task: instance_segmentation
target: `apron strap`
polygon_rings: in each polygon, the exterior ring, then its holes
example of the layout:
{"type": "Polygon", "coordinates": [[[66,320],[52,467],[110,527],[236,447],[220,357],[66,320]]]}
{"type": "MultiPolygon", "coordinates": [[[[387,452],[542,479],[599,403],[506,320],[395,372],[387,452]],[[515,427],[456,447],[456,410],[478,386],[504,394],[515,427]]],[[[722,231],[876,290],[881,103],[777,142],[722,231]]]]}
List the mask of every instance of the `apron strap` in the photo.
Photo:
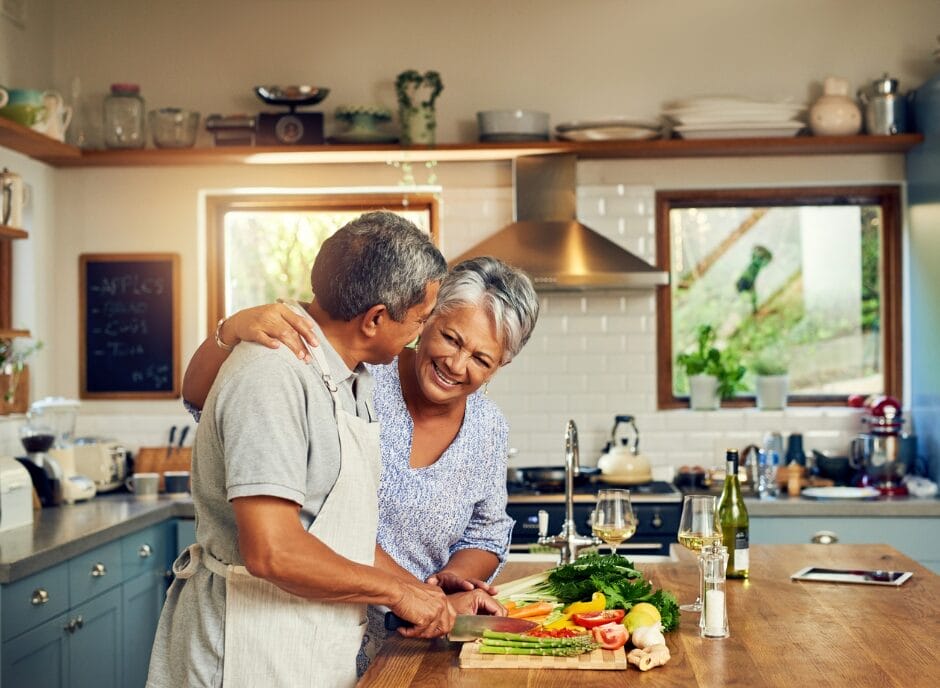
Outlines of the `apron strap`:
{"type": "Polygon", "coordinates": [[[202,565],[211,572],[226,578],[234,574],[247,574],[247,570],[244,566],[225,564],[208,553],[200,543],[193,543],[184,550],[173,564],[172,569],[174,574],[177,578],[185,580],[192,577],[202,565]]]}

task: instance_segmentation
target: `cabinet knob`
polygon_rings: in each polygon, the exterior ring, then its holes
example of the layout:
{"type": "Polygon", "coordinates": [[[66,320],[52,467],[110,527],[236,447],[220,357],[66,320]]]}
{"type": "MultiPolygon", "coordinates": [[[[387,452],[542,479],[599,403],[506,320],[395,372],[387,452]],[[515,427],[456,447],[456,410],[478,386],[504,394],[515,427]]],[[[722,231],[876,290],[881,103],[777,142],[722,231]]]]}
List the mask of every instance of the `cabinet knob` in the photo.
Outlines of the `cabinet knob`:
{"type": "Polygon", "coordinates": [[[75,625],[76,629],[80,629],[82,628],[84,623],[83,618],[80,614],[75,620],[75,625]]]}
{"type": "Polygon", "coordinates": [[[46,589],[39,588],[34,590],[31,597],[31,604],[35,606],[42,605],[48,603],[50,599],[50,596],[46,589]]]}
{"type": "Polygon", "coordinates": [[[825,545],[834,544],[839,541],[837,534],[835,532],[823,530],[816,533],[812,536],[811,541],[814,544],[821,544],[825,545]]]}
{"type": "Polygon", "coordinates": [[[153,553],[152,547],[148,544],[144,544],[139,547],[138,552],[139,557],[143,559],[149,558],[153,553]]]}
{"type": "Polygon", "coordinates": [[[654,514],[651,520],[651,526],[654,528],[661,528],[663,525],[663,520],[661,514],[657,509],[654,514]]]}
{"type": "Polygon", "coordinates": [[[91,576],[98,578],[105,576],[107,573],[107,569],[103,563],[98,562],[92,567],[91,572],[91,576]]]}

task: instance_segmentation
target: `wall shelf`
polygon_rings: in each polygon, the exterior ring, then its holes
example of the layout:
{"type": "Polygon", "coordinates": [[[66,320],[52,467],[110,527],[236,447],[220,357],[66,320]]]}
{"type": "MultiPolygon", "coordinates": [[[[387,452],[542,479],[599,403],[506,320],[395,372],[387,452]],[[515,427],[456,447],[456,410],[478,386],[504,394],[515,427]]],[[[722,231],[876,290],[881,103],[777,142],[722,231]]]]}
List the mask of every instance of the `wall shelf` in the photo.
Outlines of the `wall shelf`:
{"type": "Polygon", "coordinates": [[[25,230],[5,225],[0,224],[0,239],[24,239],[28,238],[28,232],[25,230]]]}
{"type": "Polygon", "coordinates": [[[0,146],[13,150],[40,161],[49,163],[53,159],[61,159],[80,158],[83,152],[77,147],[65,144],[5,118],[0,118],[0,146]]]}
{"type": "Polygon", "coordinates": [[[369,146],[354,145],[213,147],[178,149],[149,149],[83,151],[76,147],[61,143],[15,123],[0,118],[0,145],[56,167],[124,167],[250,164],[322,164],[326,163],[461,162],[510,160],[523,155],[566,153],[577,155],[580,159],[733,157],[812,155],[902,154],[924,140],[922,135],[818,137],[803,136],[780,138],[686,139],[668,139],[645,141],[602,141],[580,142],[556,141],[524,143],[461,143],[405,147],[397,145],[369,146]]]}
{"type": "Polygon", "coordinates": [[[24,337],[27,338],[31,336],[29,330],[19,329],[0,329],[0,340],[24,337]]]}

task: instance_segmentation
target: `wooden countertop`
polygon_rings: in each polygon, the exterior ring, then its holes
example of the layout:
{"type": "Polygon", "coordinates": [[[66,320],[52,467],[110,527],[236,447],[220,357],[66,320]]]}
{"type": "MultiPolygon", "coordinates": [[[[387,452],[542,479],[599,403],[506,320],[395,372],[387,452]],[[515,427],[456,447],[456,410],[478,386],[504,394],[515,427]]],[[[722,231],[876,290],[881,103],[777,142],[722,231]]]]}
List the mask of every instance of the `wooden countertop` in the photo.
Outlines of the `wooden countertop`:
{"type": "MultiPolygon", "coordinates": [[[[677,686],[856,686],[940,686],[940,578],[887,545],[752,545],[750,581],[728,581],[728,608],[731,636],[720,641],[700,638],[697,614],[683,614],[679,630],[666,635],[672,658],[668,665],[643,673],[628,667],[626,675],[619,671],[551,670],[462,670],[456,665],[460,645],[443,640],[416,641],[395,637],[389,640],[359,685],[374,688],[427,688],[592,687],[634,685],[677,686]],[[809,564],[839,568],[869,568],[913,571],[914,576],[898,589],[878,586],[791,582],[788,576],[809,564]]],[[[696,567],[693,555],[683,550],[677,563],[638,565],[656,585],[674,591],[683,603],[696,596],[696,567]]],[[[508,581],[544,568],[537,564],[508,564],[499,578],[508,581]]]]}

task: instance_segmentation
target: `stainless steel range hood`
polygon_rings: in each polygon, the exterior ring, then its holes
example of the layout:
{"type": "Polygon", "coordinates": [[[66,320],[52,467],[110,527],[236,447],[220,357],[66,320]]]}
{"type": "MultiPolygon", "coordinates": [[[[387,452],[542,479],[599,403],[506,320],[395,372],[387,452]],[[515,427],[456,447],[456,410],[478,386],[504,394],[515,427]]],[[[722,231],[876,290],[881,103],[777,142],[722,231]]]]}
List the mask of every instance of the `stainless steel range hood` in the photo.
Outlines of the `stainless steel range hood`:
{"type": "Polygon", "coordinates": [[[515,158],[513,170],[515,198],[514,209],[516,221],[457,257],[454,263],[477,256],[490,255],[522,269],[532,278],[537,289],[561,291],[647,289],[668,283],[668,274],[649,264],[576,220],[576,157],[572,155],[545,155],[515,158]]]}

